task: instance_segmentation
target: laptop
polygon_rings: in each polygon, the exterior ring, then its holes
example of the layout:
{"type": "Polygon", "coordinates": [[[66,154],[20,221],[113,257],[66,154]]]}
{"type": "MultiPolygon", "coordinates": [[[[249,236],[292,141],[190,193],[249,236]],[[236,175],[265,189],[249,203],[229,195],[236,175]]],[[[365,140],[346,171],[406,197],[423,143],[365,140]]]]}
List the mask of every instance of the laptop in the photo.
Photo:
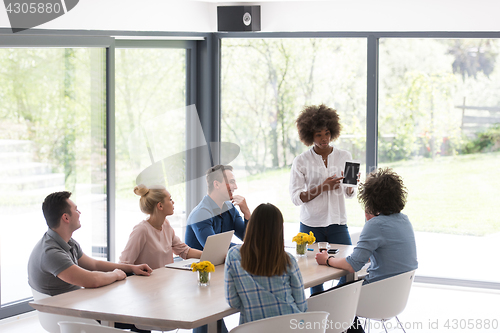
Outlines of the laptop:
{"type": "Polygon", "coordinates": [[[219,265],[224,263],[230,245],[234,230],[209,236],[208,236],[206,241],[205,246],[200,259],[190,259],[179,261],[169,264],[165,265],[165,267],[170,268],[183,269],[187,270],[191,270],[191,264],[196,263],[202,261],[209,261],[215,266],[219,265]]]}

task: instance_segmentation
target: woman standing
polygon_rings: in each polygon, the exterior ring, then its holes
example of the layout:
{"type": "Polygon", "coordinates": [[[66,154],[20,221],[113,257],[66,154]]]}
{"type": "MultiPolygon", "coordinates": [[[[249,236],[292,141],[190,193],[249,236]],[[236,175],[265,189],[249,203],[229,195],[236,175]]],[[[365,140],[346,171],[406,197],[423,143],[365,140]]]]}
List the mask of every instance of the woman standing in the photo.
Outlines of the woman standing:
{"type": "Polygon", "coordinates": [[[259,205],[254,211],[248,223],[243,245],[232,247],[228,252],[225,265],[225,280],[226,300],[231,307],[240,310],[240,324],[247,322],[280,315],[304,312],[307,308],[307,303],[304,292],[304,288],[301,274],[295,258],[284,250],[283,227],[283,216],[277,207],[269,203],[259,205]]]}
{"type": "MultiPolygon", "coordinates": [[[[340,137],[341,127],[339,116],[335,110],[323,105],[317,106],[307,106],[300,114],[296,121],[300,140],[307,146],[313,146],[295,159],[292,166],[289,189],[292,201],[296,206],[300,206],[300,232],[308,233],[312,230],[318,242],[324,242],[351,245],[351,241],[347,226],[347,218],[345,204],[345,198],[354,198],[354,189],[350,187],[341,187],[345,162],[353,158],[348,151],[338,149],[329,143],[340,137]]],[[[312,288],[311,293],[322,291],[324,287],[320,285],[312,288]]]]}
{"type": "Polygon", "coordinates": [[[153,269],[162,267],[173,262],[173,254],[180,255],[183,259],[192,258],[200,258],[202,251],[191,248],[180,240],[169,223],[166,217],[173,214],[174,210],[174,203],[169,192],[164,187],[152,188],[150,189],[142,184],[134,188],[134,193],[140,197],[140,208],[142,212],[150,216],[135,226],[123,251],[120,257],[120,263],[146,263],[153,269]]]}

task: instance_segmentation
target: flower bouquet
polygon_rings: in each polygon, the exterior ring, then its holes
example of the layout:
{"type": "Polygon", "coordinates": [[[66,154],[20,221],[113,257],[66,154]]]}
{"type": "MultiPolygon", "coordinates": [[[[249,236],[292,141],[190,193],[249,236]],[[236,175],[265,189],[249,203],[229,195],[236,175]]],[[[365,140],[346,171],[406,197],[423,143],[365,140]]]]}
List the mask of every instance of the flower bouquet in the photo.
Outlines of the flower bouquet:
{"type": "Polygon", "coordinates": [[[305,256],[307,247],[308,244],[312,244],[317,240],[314,236],[313,232],[310,231],[309,234],[304,233],[300,232],[291,240],[296,243],[296,251],[297,255],[301,256],[305,256]]]}
{"type": "Polygon", "coordinates": [[[210,273],[215,271],[215,268],[213,264],[209,261],[201,261],[203,262],[193,263],[191,264],[191,268],[193,272],[198,271],[198,284],[201,286],[208,286],[210,283],[210,273]]]}

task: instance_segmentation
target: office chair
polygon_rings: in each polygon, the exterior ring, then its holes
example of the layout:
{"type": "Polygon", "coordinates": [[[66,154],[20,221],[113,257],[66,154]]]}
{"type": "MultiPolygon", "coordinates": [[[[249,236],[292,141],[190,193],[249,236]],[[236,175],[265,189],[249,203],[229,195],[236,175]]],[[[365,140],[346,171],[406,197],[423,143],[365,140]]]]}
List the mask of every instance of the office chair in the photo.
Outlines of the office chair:
{"type": "MultiPolygon", "coordinates": [[[[52,333],[60,333],[60,328],[58,322],[62,321],[73,322],[78,322],[91,324],[98,325],[97,321],[91,319],[74,317],[48,313],[37,311],[39,320],[41,325],[47,332],[52,333]]],[[[33,297],[35,301],[41,300],[52,296],[45,294],[39,292],[32,288],[31,287],[33,297]]]]}
{"type": "Polygon", "coordinates": [[[312,296],[308,300],[308,311],[329,311],[328,324],[325,332],[330,333],[338,333],[346,331],[351,325],[355,317],[361,292],[363,280],[358,280],[333,288],[312,296]]]}
{"type": "Polygon", "coordinates": [[[402,325],[397,316],[405,309],[415,274],[415,270],[407,272],[389,278],[363,285],[361,289],[361,293],[356,313],[358,317],[366,318],[365,325],[369,328],[370,319],[381,321],[386,332],[385,322],[391,318],[395,317],[398,323],[398,327],[406,333],[402,325]]]}
{"type": "Polygon", "coordinates": [[[309,312],[271,317],[246,323],[238,326],[231,330],[229,333],[274,333],[278,332],[283,333],[301,332],[314,333],[325,333],[325,323],[329,313],[322,311],[318,311],[316,312],[309,312]],[[311,330],[306,328],[311,327],[311,330]]]}

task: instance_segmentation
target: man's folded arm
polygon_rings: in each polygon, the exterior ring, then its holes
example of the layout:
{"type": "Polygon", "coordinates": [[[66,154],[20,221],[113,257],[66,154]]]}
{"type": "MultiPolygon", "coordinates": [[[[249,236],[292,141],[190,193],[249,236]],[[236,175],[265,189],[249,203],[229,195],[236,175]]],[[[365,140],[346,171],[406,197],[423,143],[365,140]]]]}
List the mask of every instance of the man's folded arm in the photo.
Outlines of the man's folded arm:
{"type": "Polygon", "coordinates": [[[121,270],[117,269],[109,272],[94,271],[90,271],[81,267],[77,265],[72,265],[57,275],[57,277],[69,284],[80,286],[86,288],[95,288],[107,285],[112,283],[118,280],[122,280],[126,277],[125,273],[121,270]]]}

